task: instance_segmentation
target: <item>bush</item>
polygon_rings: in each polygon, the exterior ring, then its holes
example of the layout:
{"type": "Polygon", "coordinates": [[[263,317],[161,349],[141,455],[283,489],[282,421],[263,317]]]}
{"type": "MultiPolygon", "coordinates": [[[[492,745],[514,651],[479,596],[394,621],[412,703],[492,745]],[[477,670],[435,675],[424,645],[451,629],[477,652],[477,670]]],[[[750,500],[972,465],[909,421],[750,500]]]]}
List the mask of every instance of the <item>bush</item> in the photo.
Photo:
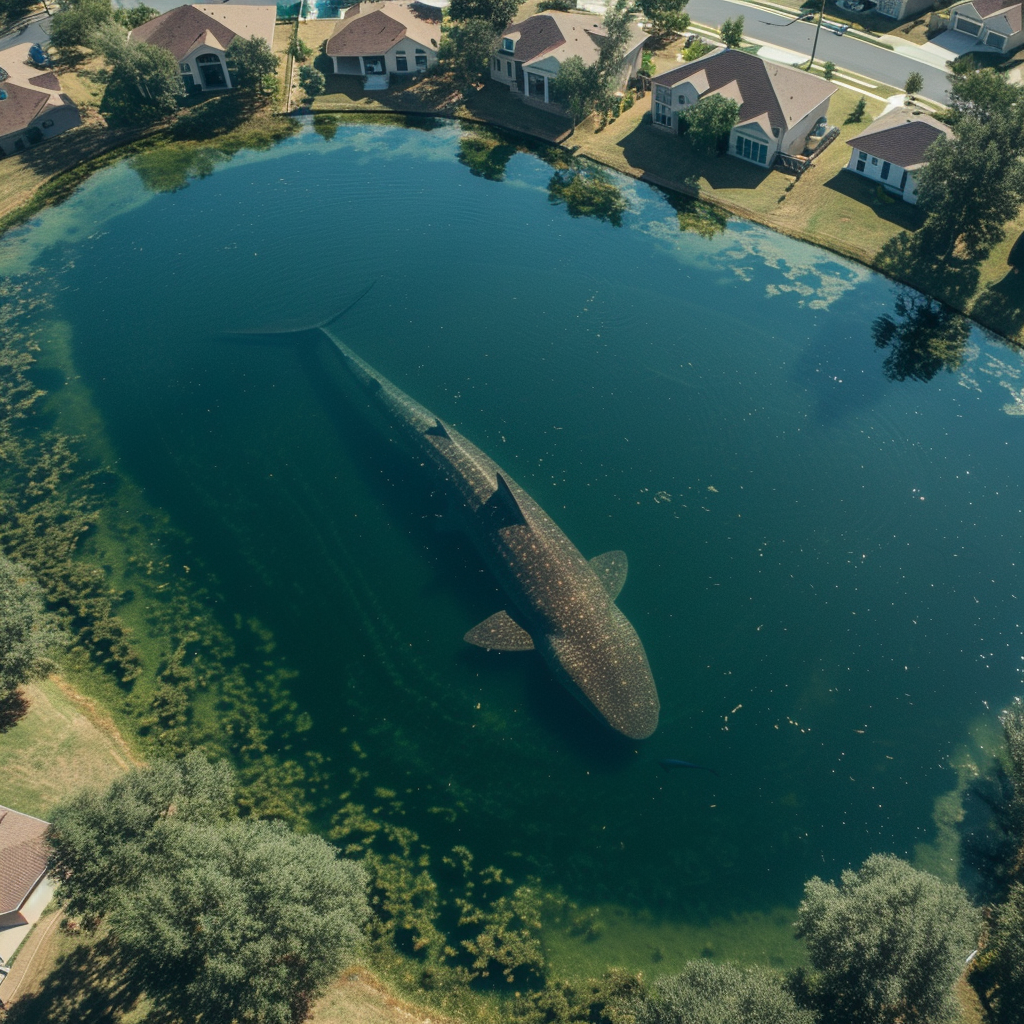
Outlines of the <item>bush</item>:
{"type": "Polygon", "coordinates": [[[823,76],[826,81],[831,81],[834,75],[837,66],[831,61],[826,61],[823,66],[823,76]]]}
{"type": "Polygon", "coordinates": [[[326,78],[322,72],[312,66],[305,65],[300,68],[299,75],[299,83],[308,100],[312,101],[315,97],[323,93],[326,87],[326,78]]]}

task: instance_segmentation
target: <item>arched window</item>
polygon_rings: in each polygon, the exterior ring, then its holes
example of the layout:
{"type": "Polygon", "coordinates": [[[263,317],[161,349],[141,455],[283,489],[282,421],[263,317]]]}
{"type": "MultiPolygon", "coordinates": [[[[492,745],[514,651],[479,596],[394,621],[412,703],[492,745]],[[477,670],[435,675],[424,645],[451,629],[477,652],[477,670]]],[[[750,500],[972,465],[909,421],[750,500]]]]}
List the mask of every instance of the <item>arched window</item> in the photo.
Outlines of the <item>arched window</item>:
{"type": "Polygon", "coordinates": [[[196,58],[197,64],[204,64],[219,63],[220,59],[218,55],[214,54],[202,54],[196,58]]]}

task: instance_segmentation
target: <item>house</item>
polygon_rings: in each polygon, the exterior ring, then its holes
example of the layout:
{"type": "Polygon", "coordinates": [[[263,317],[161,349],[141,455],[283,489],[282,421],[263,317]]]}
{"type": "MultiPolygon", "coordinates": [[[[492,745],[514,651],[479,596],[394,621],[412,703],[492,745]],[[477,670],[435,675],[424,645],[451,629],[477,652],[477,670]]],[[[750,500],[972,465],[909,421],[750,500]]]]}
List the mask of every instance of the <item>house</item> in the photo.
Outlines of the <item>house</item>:
{"type": "Polygon", "coordinates": [[[170,52],[178,62],[184,86],[190,92],[229,89],[233,85],[227,64],[226,51],[235,37],[250,38],[254,36],[264,39],[272,48],[277,7],[222,3],[213,5],[186,5],[175,8],[135,28],[129,35],[132,40],[160,47],[170,52]]]}
{"type": "Polygon", "coordinates": [[[437,11],[419,3],[382,0],[382,2],[360,2],[347,9],[339,29],[327,42],[325,52],[333,61],[335,74],[368,76],[367,87],[386,88],[389,75],[421,73],[437,62],[442,27],[437,11]]]}
{"type": "Polygon", "coordinates": [[[975,41],[977,49],[987,47],[1003,53],[1008,53],[1024,44],[1024,31],[1022,27],[1022,7],[1021,0],[1009,3],[1004,0],[966,0],[966,2],[955,4],[950,8],[949,30],[971,38],[975,41]]]}
{"type": "Polygon", "coordinates": [[[950,128],[929,115],[920,111],[897,108],[876,119],[866,130],[847,142],[853,151],[846,169],[879,183],[890,192],[898,195],[908,203],[916,204],[917,196],[914,172],[926,164],[925,153],[929,146],[939,138],[953,136],[950,128]]]}
{"type": "Polygon", "coordinates": [[[879,0],[876,9],[878,13],[898,21],[903,21],[934,8],[934,0],[879,0]]]}
{"type": "MultiPolygon", "coordinates": [[[[599,41],[607,34],[601,21],[592,14],[549,11],[510,25],[502,35],[498,49],[491,59],[491,79],[504,85],[526,102],[536,105],[548,105],[558,111],[562,109],[552,98],[551,83],[558,74],[562,62],[572,56],[579,56],[589,66],[599,55],[599,41]]],[[[630,24],[630,35],[623,63],[620,86],[624,88],[640,68],[643,44],[650,37],[637,24],[630,24]]]]}
{"type": "Polygon", "coordinates": [[[837,91],[836,85],[792,67],[773,63],[739,50],[720,48],[711,53],[652,78],[652,123],[662,130],[679,132],[682,112],[703,98],[717,94],[733,100],[740,105],[739,122],[730,134],[728,151],[730,155],[771,168],[778,155],[799,156],[807,149],[809,137],[824,124],[831,96],[837,91]]]}
{"type": "Polygon", "coordinates": [[[0,984],[8,974],[4,964],[12,958],[51,900],[56,885],[45,875],[49,852],[45,837],[49,823],[0,805],[0,984]]]}
{"type": "Polygon", "coordinates": [[[0,51],[0,89],[7,97],[0,100],[0,156],[12,154],[81,124],[78,108],[61,91],[59,79],[52,71],[34,66],[28,57],[31,44],[27,43],[0,51]]]}

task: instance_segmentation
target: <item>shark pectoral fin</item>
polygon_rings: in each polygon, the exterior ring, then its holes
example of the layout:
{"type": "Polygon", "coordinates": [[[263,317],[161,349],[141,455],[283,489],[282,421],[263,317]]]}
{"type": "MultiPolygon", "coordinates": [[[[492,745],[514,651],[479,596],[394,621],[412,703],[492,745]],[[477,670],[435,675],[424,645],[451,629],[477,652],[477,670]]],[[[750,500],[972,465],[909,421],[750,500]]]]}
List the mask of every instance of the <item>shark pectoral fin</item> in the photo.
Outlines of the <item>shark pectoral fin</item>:
{"type": "Polygon", "coordinates": [[[509,651],[525,651],[534,649],[534,643],[528,632],[520,626],[504,611],[499,611],[483,621],[465,634],[465,641],[488,650],[509,651]]]}
{"type": "Polygon", "coordinates": [[[627,555],[622,551],[609,551],[590,560],[590,565],[598,577],[612,601],[617,598],[623,588],[628,570],[627,555]]]}
{"type": "Polygon", "coordinates": [[[438,417],[434,426],[427,428],[424,432],[426,435],[435,436],[451,439],[447,429],[441,420],[438,417]]]}
{"type": "Polygon", "coordinates": [[[526,523],[526,518],[515,496],[503,475],[499,471],[496,475],[496,489],[484,505],[490,512],[500,520],[497,525],[502,526],[522,525],[526,523]]]}

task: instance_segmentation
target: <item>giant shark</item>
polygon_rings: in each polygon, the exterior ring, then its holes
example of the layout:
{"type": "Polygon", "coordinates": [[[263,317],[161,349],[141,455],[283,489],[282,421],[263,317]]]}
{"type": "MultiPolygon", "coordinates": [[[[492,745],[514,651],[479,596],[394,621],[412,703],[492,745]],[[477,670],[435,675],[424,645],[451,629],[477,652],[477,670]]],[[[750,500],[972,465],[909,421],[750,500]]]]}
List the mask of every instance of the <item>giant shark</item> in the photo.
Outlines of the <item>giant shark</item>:
{"type": "Polygon", "coordinates": [[[615,730],[634,740],[649,737],[657,728],[660,703],[645,651],[633,626],[614,603],[626,578],[627,562],[624,552],[611,551],[588,561],[537,503],[495,462],[453,428],[395,386],[321,325],[320,329],[336,347],[349,371],[371,396],[391,425],[438,474],[455,506],[461,510],[461,523],[503,590],[510,604],[465,633],[465,640],[484,649],[502,651],[538,651],[562,683],[586,706],[615,730]]]}

